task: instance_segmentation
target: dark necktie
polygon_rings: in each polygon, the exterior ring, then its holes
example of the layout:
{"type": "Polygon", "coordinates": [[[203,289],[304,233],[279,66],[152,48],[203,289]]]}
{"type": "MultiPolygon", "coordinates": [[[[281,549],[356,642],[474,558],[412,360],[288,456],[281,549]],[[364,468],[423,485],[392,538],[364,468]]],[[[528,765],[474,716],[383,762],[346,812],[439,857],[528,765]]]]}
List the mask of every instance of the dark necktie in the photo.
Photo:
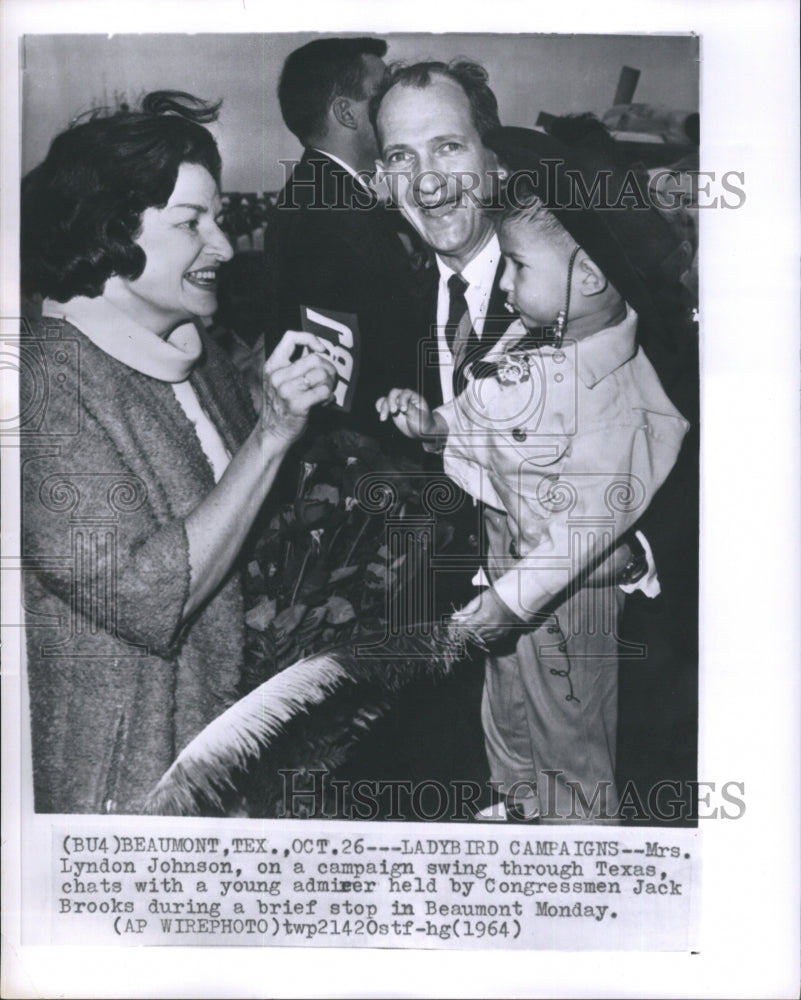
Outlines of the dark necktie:
{"type": "Polygon", "coordinates": [[[456,335],[459,326],[468,310],[465,294],[468,284],[459,273],[455,273],[448,279],[449,299],[449,306],[447,322],[445,329],[445,337],[449,349],[453,355],[456,335]]]}
{"type": "Polygon", "coordinates": [[[471,324],[465,294],[468,284],[460,274],[454,274],[448,279],[449,297],[449,306],[448,319],[445,329],[446,341],[454,359],[453,382],[454,395],[458,395],[465,389],[467,382],[466,374],[470,365],[482,354],[481,344],[471,324]]]}

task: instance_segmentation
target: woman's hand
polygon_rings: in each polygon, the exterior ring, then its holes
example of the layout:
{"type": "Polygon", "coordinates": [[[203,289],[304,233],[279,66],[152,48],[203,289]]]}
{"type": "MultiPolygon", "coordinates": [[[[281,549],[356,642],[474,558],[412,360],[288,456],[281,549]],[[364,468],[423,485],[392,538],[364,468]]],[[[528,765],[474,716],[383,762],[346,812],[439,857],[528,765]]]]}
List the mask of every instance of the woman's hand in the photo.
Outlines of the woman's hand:
{"type": "Polygon", "coordinates": [[[381,421],[385,421],[391,416],[396,427],[408,438],[421,438],[434,437],[443,431],[422,396],[410,389],[401,389],[393,388],[388,395],[377,400],[376,407],[381,421]]]}
{"type": "Polygon", "coordinates": [[[331,400],[336,377],[334,366],[322,355],[328,343],[311,334],[291,331],[286,333],[264,366],[262,410],[257,425],[232,459],[220,481],[187,517],[186,526],[191,568],[189,594],[183,611],[187,620],[216,590],[232,566],[272,484],[289,447],[304,430],[311,406],[331,400]],[[298,347],[307,347],[310,352],[295,362],[289,361],[298,347]]]}
{"type": "Polygon", "coordinates": [[[300,436],[306,425],[310,409],[315,405],[332,400],[336,376],[335,367],[323,354],[328,345],[326,341],[307,332],[287,331],[263,367],[263,396],[259,427],[262,435],[279,439],[291,444],[300,436]],[[294,362],[289,361],[298,347],[306,347],[310,351],[294,362]]]}

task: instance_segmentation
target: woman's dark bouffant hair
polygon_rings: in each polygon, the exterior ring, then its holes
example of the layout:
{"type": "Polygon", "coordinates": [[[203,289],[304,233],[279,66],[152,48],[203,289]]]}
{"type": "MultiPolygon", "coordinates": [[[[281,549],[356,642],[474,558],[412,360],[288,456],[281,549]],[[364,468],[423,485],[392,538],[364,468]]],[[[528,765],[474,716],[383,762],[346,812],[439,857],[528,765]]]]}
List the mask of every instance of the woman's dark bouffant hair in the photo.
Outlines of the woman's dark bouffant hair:
{"type": "Polygon", "coordinates": [[[144,251],[133,242],[140,230],[142,214],[148,207],[164,207],[172,194],[181,163],[203,165],[219,184],[222,163],[215,140],[203,125],[216,120],[221,101],[213,105],[180,91],[156,91],[144,96],[139,110],[122,110],[112,114],[95,113],[79,120],[54,139],[45,160],[23,178],[21,198],[21,274],[23,294],[38,294],[63,302],[77,295],[97,297],[112,273],[132,280],[140,276],[146,264],[144,251]]]}

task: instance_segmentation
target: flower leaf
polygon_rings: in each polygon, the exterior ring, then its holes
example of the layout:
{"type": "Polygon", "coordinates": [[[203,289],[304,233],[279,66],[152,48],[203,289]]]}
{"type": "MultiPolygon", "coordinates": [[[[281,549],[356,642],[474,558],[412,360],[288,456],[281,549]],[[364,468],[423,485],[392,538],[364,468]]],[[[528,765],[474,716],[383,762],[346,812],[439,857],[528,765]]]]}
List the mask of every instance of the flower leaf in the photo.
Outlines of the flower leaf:
{"type": "Polygon", "coordinates": [[[283,636],[287,636],[293,632],[304,618],[307,610],[307,606],[303,604],[294,604],[284,610],[276,615],[272,623],[277,632],[283,636]]]}
{"type": "Polygon", "coordinates": [[[367,565],[366,569],[368,574],[370,574],[382,581],[386,581],[388,574],[388,568],[385,563],[372,562],[367,565]]]}
{"type": "Polygon", "coordinates": [[[314,485],[307,495],[307,499],[312,499],[321,500],[335,505],[339,504],[340,496],[339,490],[336,487],[324,482],[314,485]]]}
{"type": "Polygon", "coordinates": [[[260,631],[264,631],[270,623],[276,616],[276,601],[269,597],[263,597],[255,607],[248,611],[245,617],[246,624],[251,628],[260,631]]]}
{"type": "Polygon", "coordinates": [[[352,604],[346,599],[336,595],[332,595],[327,600],[325,606],[327,610],[327,620],[332,624],[339,625],[355,619],[356,614],[352,604]]]}
{"type": "Polygon", "coordinates": [[[329,582],[333,583],[347,578],[360,571],[360,567],[357,565],[338,567],[332,571],[329,577],[329,582]]]}

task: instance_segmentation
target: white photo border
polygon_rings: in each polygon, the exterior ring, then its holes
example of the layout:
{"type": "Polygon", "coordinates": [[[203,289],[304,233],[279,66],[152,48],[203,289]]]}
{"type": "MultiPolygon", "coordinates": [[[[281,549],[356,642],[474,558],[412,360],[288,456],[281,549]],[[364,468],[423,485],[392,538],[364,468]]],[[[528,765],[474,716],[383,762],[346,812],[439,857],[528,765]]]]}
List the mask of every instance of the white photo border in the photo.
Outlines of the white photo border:
{"type": "MultiPolygon", "coordinates": [[[[698,33],[701,39],[703,168],[717,171],[742,170],[747,199],[739,211],[710,211],[702,218],[702,606],[699,778],[745,782],[746,815],[741,820],[700,822],[703,863],[697,954],[524,952],[520,953],[318,950],[312,963],[299,949],[185,949],[35,948],[20,946],[19,856],[21,812],[32,804],[21,780],[20,737],[19,635],[4,635],[3,718],[3,996],[91,997],[414,996],[763,997],[798,996],[799,533],[798,292],[799,219],[798,10],[793,0],[769,0],[756,6],[725,0],[690,3],[660,0],[598,4],[585,0],[564,0],[547,9],[509,0],[499,0],[458,14],[460,32],[698,33]]],[[[300,30],[298,11],[281,13],[255,0],[124,0],[113,5],[84,0],[5,0],[2,11],[2,308],[0,316],[16,316],[20,101],[17,62],[19,37],[25,33],[114,32],[261,32],[300,30]]],[[[454,30],[454,6],[409,1],[392,6],[341,1],[337,6],[306,3],[303,28],[377,33],[454,30]]],[[[15,553],[16,456],[3,454],[4,557],[15,553]]],[[[3,594],[4,622],[15,596],[3,594]]]]}

